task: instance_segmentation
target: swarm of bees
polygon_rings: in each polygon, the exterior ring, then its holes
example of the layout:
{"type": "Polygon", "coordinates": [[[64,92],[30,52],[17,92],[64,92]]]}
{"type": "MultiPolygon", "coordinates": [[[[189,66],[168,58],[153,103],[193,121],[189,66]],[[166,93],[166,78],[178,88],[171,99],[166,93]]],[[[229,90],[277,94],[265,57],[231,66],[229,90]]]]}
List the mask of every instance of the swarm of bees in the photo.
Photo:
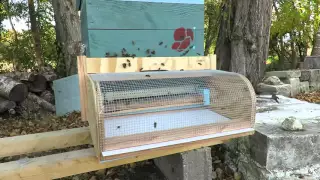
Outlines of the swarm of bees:
{"type": "MultiPolygon", "coordinates": [[[[121,50],[121,54],[113,53],[112,55],[110,52],[106,52],[105,55],[105,57],[128,57],[135,58],[136,56],[136,54],[131,54],[127,52],[126,48],[122,48],[121,50]]],[[[146,57],[153,57],[151,56],[156,55],[156,51],[152,49],[145,49],[146,57]]],[[[131,67],[131,63],[129,59],[127,59],[127,62],[122,64],[123,69],[124,68],[131,67]]],[[[180,55],[180,56],[184,56],[189,53],[189,51],[195,46],[190,46],[185,52],[180,55]]],[[[136,45],[136,42],[132,40],[131,44],[134,46],[136,45]]],[[[160,46],[162,46],[164,44],[161,40],[158,44],[160,46]]],[[[161,66],[165,66],[165,64],[163,63],[161,63],[161,66]]],[[[140,49],[138,46],[137,50],[140,51],[140,49]]],[[[200,56],[202,54],[198,53],[196,53],[200,56]]],[[[167,45],[165,45],[164,48],[167,48],[167,45]]],[[[142,68],[139,70],[141,71],[144,69],[142,68]]],[[[160,68],[159,69],[160,71],[160,68]]]]}

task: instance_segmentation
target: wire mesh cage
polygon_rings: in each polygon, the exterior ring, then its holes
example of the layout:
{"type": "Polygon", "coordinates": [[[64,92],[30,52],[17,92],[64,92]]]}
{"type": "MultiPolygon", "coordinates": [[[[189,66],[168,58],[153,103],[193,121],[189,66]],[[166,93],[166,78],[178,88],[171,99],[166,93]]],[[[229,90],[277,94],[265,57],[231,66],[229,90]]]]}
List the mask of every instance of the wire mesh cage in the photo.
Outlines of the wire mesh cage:
{"type": "Polygon", "coordinates": [[[89,74],[88,79],[90,83],[88,96],[93,100],[88,104],[88,108],[92,108],[92,115],[96,122],[96,135],[98,140],[97,144],[103,157],[106,157],[135,152],[155,148],[211,138],[231,132],[236,133],[244,129],[253,127],[255,116],[255,93],[250,83],[244,76],[234,73],[215,70],[200,70],[195,71],[178,71],[156,72],[89,74]]]}

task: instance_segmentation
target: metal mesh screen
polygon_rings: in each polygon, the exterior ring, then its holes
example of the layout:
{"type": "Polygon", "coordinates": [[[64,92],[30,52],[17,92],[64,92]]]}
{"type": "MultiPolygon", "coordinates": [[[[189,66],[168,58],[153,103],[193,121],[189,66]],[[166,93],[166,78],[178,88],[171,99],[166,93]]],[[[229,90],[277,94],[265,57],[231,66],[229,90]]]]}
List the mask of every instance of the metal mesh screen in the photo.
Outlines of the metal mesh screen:
{"type": "Polygon", "coordinates": [[[112,150],[181,139],[195,136],[199,136],[231,129],[238,129],[243,127],[254,120],[252,109],[254,109],[252,95],[253,91],[244,78],[234,73],[226,73],[218,71],[198,71],[194,72],[181,72],[141,73],[113,74],[95,74],[90,76],[95,83],[97,97],[96,101],[99,114],[99,119],[101,126],[100,135],[104,150],[112,150]]]}

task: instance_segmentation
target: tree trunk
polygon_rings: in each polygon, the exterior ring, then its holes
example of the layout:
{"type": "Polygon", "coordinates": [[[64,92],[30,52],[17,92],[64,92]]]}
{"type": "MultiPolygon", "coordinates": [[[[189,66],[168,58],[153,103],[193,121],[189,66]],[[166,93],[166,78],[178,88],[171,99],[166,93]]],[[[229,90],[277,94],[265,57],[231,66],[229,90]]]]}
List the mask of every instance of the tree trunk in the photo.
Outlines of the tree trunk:
{"type": "Polygon", "coordinates": [[[5,99],[1,97],[0,98],[0,113],[3,113],[10,110],[10,109],[14,109],[16,107],[16,103],[12,101],[5,99]]]}
{"type": "Polygon", "coordinates": [[[320,56],[320,25],[318,29],[318,30],[314,38],[314,45],[312,51],[311,56],[320,56]]]}
{"type": "Polygon", "coordinates": [[[0,76],[0,96],[7,99],[11,101],[17,102],[21,102],[27,98],[28,92],[27,86],[24,84],[14,80],[14,79],[4,76],[0,76]]]}
{"type": "Polygon", "coordinates": [[[297,56],[296,47],[294,39],[295,38],[292,32],[290,35],[291,36],[291,40],[290,44],[291,46],[291,69],[296,69],[297,65],[297,56]]]}
{"type": "Polygon", "coordinates": [[[55,16],[56,28],[56,35],[59,47],[61,47],[62,53],[62,57],[64,61],[65,69],[67,76],[77,74],[77,56],[79,56],[81,52],[81,44],[82,46],[81,40],[80,19],[76,10],[75,5],[75,0],[51,0],[53,7],[55,16]]]}
{"type": "Polygon", "coordinates": [[[7,4],[3,6],[6,8],[3,8],[7,11],[9,23],[10,23],[12,31],[13,31],[14,35],[15,44],[13,50],[12,54],[13,62],[12,60],[14,70],[20,69],[19,68],[19,63],[17,62],[16,53],[16,49],[20,47],[19,46],[18,35],[14,25],[12,21],[11,10],[11,8],[9,0],[7,0],[6,3],[7,4]]]}
{"type": "Polygon", "coordinates": [[[39,24],[37,20],[37,13],[36,13],[34,4],[34,0],[28,0],[29,16],[30,16],[31,30],[34,42],[35,55],[37,64],[40,68],[44,65],[42,57],[41,40],[40,35],[39,24]]]}
{"type": "Polygon", "coordinates": [[[1,75],[6,76],[12,78],[17,81],[20,81],[27,85],[29,91],[38,93],[41,92],[45,91],[47,88],[47,79],[44,75],[32,73],[24,72],[12,72],[10,73],[6,73],[1,75]]]}
{"type": "Polygon", "coordinates": [[[263,76],[266,66],[266,60],[268,55],[270,30],[271,24],[271,20],[272,0],[226,0],[222,11],[224,17],[222,18],[216,52],[218,63],[218,69],[236,72],[246,76],[251,82],[254,87],[259,83],[263,76]]]}

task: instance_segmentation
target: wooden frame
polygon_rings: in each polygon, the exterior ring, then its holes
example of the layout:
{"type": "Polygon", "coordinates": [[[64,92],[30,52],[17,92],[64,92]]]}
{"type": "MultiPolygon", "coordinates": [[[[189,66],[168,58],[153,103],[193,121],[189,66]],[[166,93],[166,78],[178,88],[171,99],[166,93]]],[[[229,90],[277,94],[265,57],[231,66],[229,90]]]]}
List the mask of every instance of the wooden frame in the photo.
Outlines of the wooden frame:
{"type": "MultiPolygon", "coordinates": [[[[200,148],[202,147],[225,143],[229,139],[252,135],[254,131],[250,131],[235,135],[230,135],[209,140],[198,141],[190,144],[183,144],[173,147],[160,148],[151,152],[142,152],[134,157],[124,157],[121,159],[110,161],[103,163],[99,163],[93,148],[79,150],[39,157],[29,159],[25,159],[4,163],[0,163],[0,180],[50,180],[88,172],[117,166],[150,159],[200,148]]],[[[35,134],[4,138],[0,139],[0,152],[0,157],[4,157],[16,155],[20,155],[69,147],[87,144],[92,144],[89,130],[86,126],[85,128],[79,128],[57,131],[35,134]]]]}
{"type": "MultiPolygon", "coordinates": [[[[141,72],[141,70],[173,70],[178,71],[182,67],[184,71],[201,70],[216,70],[216,61],[214,56],[182,57],[164,57],[130,58],[125,57],[117,58],[87,58],[83,56],[78,57],[78,66],[81,103],[81,112],[82,120],[88,120],[90,125],[91,133],[93,142],[98,159],[102,162],[113,160],[122,157],[133,157],[138,155],[142,151],[147,154],[152,152],[159,148],[163,148],[165,147],[160,147],[149,149],[143,148],[143,150],[135,151],[128,151],[124,149],[130,147],[130,146],[134,147],[133,140],[138,141],[133,138],[139,138],[139,142],[158,143],[157,138],[163,136],[160,134],[166,134],[166,132],[162,132],[154,133],[154,136],[146,138],[142,136],[128,136],[126,140],[128,142],[124,145],[118,142],[123,142],[126,137],[122,137],[119,139],[113,138],[106,147],[106,142],[104,142],[104,130],[100,128],[104,123],[100,121],[99,108],[96,102],[96,94],[92,90],[97,88],[94,83],[91,74],[110,73],[111,79],[120,77],[114,77],[114,73],[133,72],[141,72]],[[110,155],[106,157],[101,154],[105,151],[110,151],[110,155]],[[116,152],[117,149],[123,149],[124,153],[116,152]],[[130,63],[130,66],[123,66],[123,64],[127,64],[130,63]],[[111,152],[115,152],[115,155],[111,155],[111,152]]],[[[208,126],[200,126],[196,128],[200,132],[204,132],[207,134],[195,134],[193,128],[186,128],[183,130],[176,131],[175,136],[169,137],[165,141],[170,141],[177,140],[177,137],[190,138],[214,133],[224,135],[223,132],[238,131],[245,129],[249,131],[253,131],[252,126],[252,121],[240,121],[232,125],[228,124],[223,124],[208,126]]],[[[250,88],[248,82],[241,76],[237,74],[234,74],[235,77],[240,76],[239,81],[244,80],[243,84],[248,90],[248,96],[252,96],[253,88],[250,88]]],[[[138,78],[134,76],[146,77],[142,74],[132,73],[131,79],[138,78]]],[[[249,111],[255,112],[255,102],[252,102],[253,105],[247,108],[253,108],[249,111]]],[[[170,149],[181,145],[178,144],[173,145],[169,145],[170,149]]],[[[252,120],[252,114],[250,114],[251,117],[246,117],[252,120]]],[[[204,74],[211,74],[205,71],[204,74]]],[[[221,112],[226,111],[221,108],[221,112]]],[[[158,73],[160,78],[161,74],[162,73],[158,73]]],[[[255,101],[254,97],[251,101],[255,101]]],[[[191,76],[198,76],[194,74],[191,76]]],[[[121,76],[120,79],[125,78],[121,76]]]]}

